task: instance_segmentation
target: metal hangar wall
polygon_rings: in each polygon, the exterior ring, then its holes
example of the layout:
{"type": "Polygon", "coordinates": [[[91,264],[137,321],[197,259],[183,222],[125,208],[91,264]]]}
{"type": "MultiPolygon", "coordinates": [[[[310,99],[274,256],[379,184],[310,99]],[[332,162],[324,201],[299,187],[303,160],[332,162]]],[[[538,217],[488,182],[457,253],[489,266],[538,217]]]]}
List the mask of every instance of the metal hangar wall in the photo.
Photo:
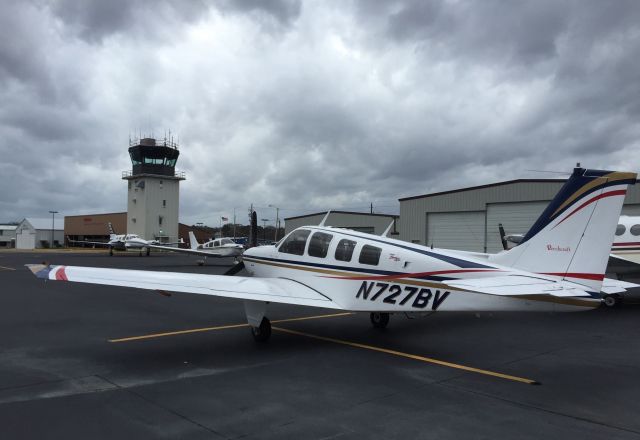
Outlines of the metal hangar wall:
{"type": "MultiPolygon", "coordinates": [[[[359,212],[343,211],[332,211],[324,225],[355,230],[368,233],[377,234],[382,234],[393,220],[397,220],[398,215],[380,214],[375,214],[359,212]]],[[[323,212],[293,217],[285,218],[285,234],[290,232],[299,227],[304,226],[318,225],[326,215],[326,211],[323,212]]],[[[398,234],[396,221],[396,228],[392,228],[391,232],[388,236],[397,238],[398,234]]]]}
{"type": "MultiPolygon", "coordinates": [[[[470,251],[495,253],[502,250],[497,224],[502,223],[507,234],[526,233],[544,209],[564,184],[565,179],[518,179],[503,182],[399,199],[400,205],[400,217],[399,222],[400,239],[429,246],[470,251]]],[[[629,187],[622,214],[631,215],[640,215],[640,185],[629,187]]]]}

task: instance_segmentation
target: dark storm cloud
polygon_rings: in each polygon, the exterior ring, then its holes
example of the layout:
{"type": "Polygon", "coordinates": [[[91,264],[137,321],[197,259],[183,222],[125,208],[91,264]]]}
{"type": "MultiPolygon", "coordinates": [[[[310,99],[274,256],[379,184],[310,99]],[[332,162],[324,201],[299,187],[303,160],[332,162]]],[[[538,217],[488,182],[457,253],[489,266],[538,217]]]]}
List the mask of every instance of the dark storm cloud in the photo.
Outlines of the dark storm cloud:
{"type": "Polygon", "coordinates": [[[159,137],[169,127],[179,134],[182,146],[178,167],[188,172],[181,191],[181,219],[216,223],[235,207],[242,221],[249,202],[261,206],[266,218],[272,216],[270,203],[284,208],[280,216],[324,209],[383,205],[393,212],[398,197],[524,176],[527,169],[569,169],[578,161],[593,167],[639,168],[640,110],[640,7],[636,2],[554,1],[338,1],[319,2],[239,0],[201,1],[143,0],[87,1],[6,2],[0,21],[0,149],[4,195],[0,199],[0,220],[40,213],[45,205],[66,213],[125,210],[125,185],[119,174],[130,166],[126,152],[128,132],[153,131],[159,137]]]}

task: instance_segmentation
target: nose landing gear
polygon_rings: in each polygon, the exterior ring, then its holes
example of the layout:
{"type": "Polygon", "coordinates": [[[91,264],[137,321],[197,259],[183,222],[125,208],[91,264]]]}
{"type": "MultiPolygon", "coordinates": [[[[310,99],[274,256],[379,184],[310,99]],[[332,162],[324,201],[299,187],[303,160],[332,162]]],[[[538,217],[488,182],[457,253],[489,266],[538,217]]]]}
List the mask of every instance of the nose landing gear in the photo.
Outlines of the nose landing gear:
{"type": "Polygon", "coordinates": [[[390,319],[390,314],[382,312],[371,312],[370,315],[370,319],[373,326],[375,328],[383,329],[387,327],[390,319]]]}

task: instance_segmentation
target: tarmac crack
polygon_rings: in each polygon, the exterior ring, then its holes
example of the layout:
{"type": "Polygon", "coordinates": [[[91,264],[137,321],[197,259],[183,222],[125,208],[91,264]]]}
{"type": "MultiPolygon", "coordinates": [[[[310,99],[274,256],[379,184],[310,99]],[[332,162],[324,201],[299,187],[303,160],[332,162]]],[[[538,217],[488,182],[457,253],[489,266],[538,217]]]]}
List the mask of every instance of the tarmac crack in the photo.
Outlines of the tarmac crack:
{"type": "Polygon", "coordinates": [[[118,384],[102,376],[96,375],[96,376],[115,387],[116,389],[121,390],[134,396],[146,402],[183,420],[209,432],[221,438],[229,440],[229,438],[218,432],[212,428],[189,417],[173,409],[159,403],[149,398],[129,387],[122,387],[118,384]]]}

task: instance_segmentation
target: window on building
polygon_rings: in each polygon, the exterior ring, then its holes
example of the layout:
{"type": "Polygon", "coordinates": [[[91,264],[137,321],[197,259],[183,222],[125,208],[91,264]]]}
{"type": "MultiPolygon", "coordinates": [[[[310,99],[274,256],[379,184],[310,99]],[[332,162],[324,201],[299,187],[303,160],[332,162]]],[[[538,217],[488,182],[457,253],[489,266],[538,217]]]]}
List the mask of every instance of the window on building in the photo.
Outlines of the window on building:
{"type": "Polygon", "coordinates": [[[162,226],[163,222],[163,216],[159,216],[159,225],[162,226]]]}
{"type": "Polygon", "coordinates": [[[166,207],[166,200],[163,200],[163,207],[166,207]]]}
{"type": "Polygon", "coordinates": [[[616,236],[620,236],[624,234],[626,232],[626,228],[624,225],[620,224],[618,224],[616,229],[615,234],[616,236]]]}
{"type": "Polygon", "coordinates": [[[335,255],[335,259],[341,261],[351,261],[355,246],[356,246],[356,242],[351,240],[345,239],[341,239],[336,248],[335,255]]]}
{"type": "Polygon", "coordinates": [[[635,224],[637,225],[633,225],[630,229],[630,233],[635,236],[636,236],[640,235],[640,224],[635,224]]]}
{"type": "Polygon", "coordinates": [[[325,258],[327,255],[329,246],[332,239],[333,235],[321,232],[315,232],[312,236],[310,240],[308,251],[308,255],[314,257],[325,258]]]}
{"type": "Polygon", "coordinates": [[[303,229],[300,229],[293,232],[287,237],[279,248],[279,252],[297,255],[303,255],[307,239],[311,231],[303,229]]]}
{"type": "Polygon", "coordinates": [[[360,253],[359,260],[360,264],[374,265],[378,265],[381,253],[381,248],[376,247],[368,245],[364,245],[360,253]]]}
{"type": "Polygon", "coordinates": [[[420,244],[420,240],[419,239],[415,239],[411,241],[413,242],[411,243],[420,244]]]}
{"type": "Polygon", "coordinates": [[[131,219],[133,223],[136,223],[136,218],[133,218],[131,219]]]}

